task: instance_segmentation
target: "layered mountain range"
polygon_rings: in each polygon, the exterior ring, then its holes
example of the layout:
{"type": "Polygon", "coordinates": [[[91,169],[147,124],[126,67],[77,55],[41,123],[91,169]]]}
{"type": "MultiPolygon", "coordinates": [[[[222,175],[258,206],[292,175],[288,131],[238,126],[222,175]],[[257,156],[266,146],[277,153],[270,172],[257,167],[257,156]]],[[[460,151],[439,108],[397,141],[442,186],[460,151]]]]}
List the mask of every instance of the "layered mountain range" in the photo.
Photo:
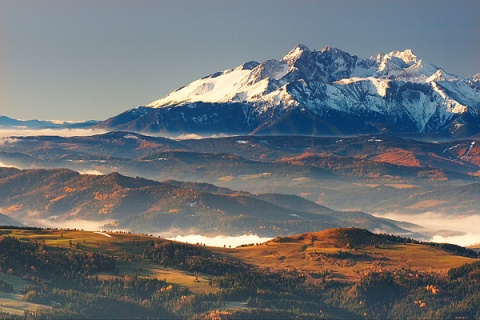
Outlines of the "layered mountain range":
{"type": "MultiPolygon", "coordinates": [[[[207,183],[234,190],[241,190],[255,194],[276,193],[297,195],[319,204],[338,210],[353,210],[374,213],[420,214],[429,211],[452,216],[476,215],[480,207],[478,195],[480,170],[480,145],[473,139],[439,142],[427,142],[386,135],[361,135],[353,137],[265,136],[242,136],[185,140],[178,140],[148,136],[130,132],[111,132],[99,135],[71,137],[40,136],[0,138],[0,165],[11,166],[24,169],[43,168],[66,168],[83,173],[98,174],[108,174],[114,172],[133,177],[138,176],[158,181],[174,180],[207,183]]],[[[0,200],[0,212],[12,216],[13,211],[0,200]]],[[[63,187],[57,191],[48,191],[54,198],[63,196],[63,187]]],[[[27,211],[42,211],[45,206],[27,211]]]]}
{"type": "MultiPolygon", "coordinates": [[[[0,213],[20,222],[7,220],[6,224],[52,223],[79,220],[111,221],[117,228],[146,232],[180,230],[184,233],[218,234],[222,230],[235,234],[253,233],[270,236],[318,230],[330,227],[354,226],[400,233],[419,230],[411,225],[376,218],[367,214],[420,214],[431,212],[451,216],[476,216],[479,209],[480,148],[477,140],[480,133],[480,74],[468,79],[462,79],[418,58],[409,50],[392,52],[364,59],[330,47],[315,52],[300,44],[280,60],[269,60],[262,63],[252,62],[199,79],[146,106],[133,109],[96,125],[110,132],[91,136],[68,137],[48,136],[10,137],[0,139],[0,166],[13,166],[17,169],[0,169],[0,213]],[[228,134],[235,136],[185,140],[155,137],[162,134],[228,134]],[[470,138],[427,141],[412,140],[406,132],[418,138],[419,132],[470,138]],[[330,134],[335,137],[310,136],[330,134]]],[[[0,126],[45,128],[57,123],[18,121],[0,116],[0,126]]],[[[74,125],[85,128],[96,124],[90,122],[74,125]]]]}
{"type": "Polygon", "coordinates": [[[100,122],[93,120],[83,121],[62,121],[40,120],[22,120],[14,119],[4,116],[0,116],[0,128],[6,128],[13,129],[11,128],[24,129],[64,129],[89,128],[96,125],[100,122]]]}
{"type": "Polygon", "coordinates": [[[281,194],[254,194],[221,188],[212,185],[171,181],[160,182],[141,178],[131,178],[115,173],[107,175],[83,175],[67,169],[43,170],[20,170],[13,168],[0,168],[0,208],[7,216],[0,214],[0,222],[9,225],[20,225],[12,217],[32,225],[63,225],[73,220],[79,229],[85,221],[97,221],[97,226],[101,227],[105,223],[111,223],[102,228],[126,229],[138,232],[160,232],[174,235],[191,233],[240,235],[253,233],[268,236],[293,234],[307,230],[312,231],[335,227],[352,225],[398,233],[406,233],[399,222],[380,218],[358,211],[336,211],[297,196],[281,194]]]}
{"type": "Polygon", "coordinates": [[[219,72],[194,81],[162,98],[104,121],[98,127],[111,130],[124,130],[142,132],[180,133],[273,134],[345,134],[386,132],[405,133],[433,132],[448,136],[463,137],[480,133],[480,83],[478,74],[470,78],[460,78],[419,58],[410,50],[382,53],[365,60],[336,48],[326,47],[317,52],[303,45],[298,45],[282,58],[270,60],[260,63],[251,61],[234,68],[219,72]]]}

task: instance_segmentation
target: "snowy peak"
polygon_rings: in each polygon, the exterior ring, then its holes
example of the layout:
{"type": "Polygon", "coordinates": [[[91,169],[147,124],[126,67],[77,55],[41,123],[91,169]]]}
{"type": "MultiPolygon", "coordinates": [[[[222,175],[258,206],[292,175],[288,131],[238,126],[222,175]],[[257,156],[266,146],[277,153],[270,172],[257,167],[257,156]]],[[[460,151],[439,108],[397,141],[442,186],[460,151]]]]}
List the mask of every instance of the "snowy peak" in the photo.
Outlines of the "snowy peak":
{"type": "Polygon", "coordinates": [[[148,104],[149,107],[166,107],[183,103],[202,102],[252,102],[263,100],[266,94],[271,99],[278,101],[282,100],[285,105],[289,105],[290,97],[283,91],[279,91],[285,85],[299,81],[305,83],[314,82],[329,83],[352,76],[356,68],[365,70],[360,75],[372,72],[364,72],[373,65],[336,48],[326,47],[319,51],[311,51],[307,46],[299,44],[289,52],[280,60],[271,59],[261,63],[251,61],[235,68],[222,71],[195,81],[173,92],[165,97],[148,104]],[[359,61],[363,65],[356,66],[359,61]]]}
{"type": "Polygon", "coordinates": [[[407,81],[414,82],[427,82],[427,79],[435,74],[439,69],[439,68],[429,63],[425,63],[420,59],[407,68],[403,69],[397,76],[397,80],[407,81]]]}
{"type": "Polygon", "coordinates": [[[389,62],[399,67],[403,68],[413,65],[417,60],[417,56],[413,54],[412,49],[407,49],[403,51],[393,51],[389,53],[379,53],[374,59],[380,64],[379,68],[380,72],[389,62]]]}
{"type": "Polygon", "coordinates": [[[254,64],[245,65],[245,64],[233,69],[229,69],[195,81],[171,93],[165,97],[148,104],[149,107],[167,107],[174,104],[203,101],[204,102],[226,102],[233,99],[237,93],[241,92],[249,75],[256,67],[251,70],[248,69],[254,65],[254,64]]]}
{"type": "Polygon", "coordinates": [[[400,59],[406,63],[407,65],[411,65],[411,64],[416,62],[417,60],[417,56],[414,54],[413,53],[411,49],[407,49],[403,51],[393,51],[388,54],[389,55],[400,59]]]}
{"type": "Polygon", "coordinates": [[[467,81],[467,82],[471,88],[473,88],[475,91],[480,92],[480,73],[478,73],[472,77],[468,78],[467,81]]]}
{"type": "Polygon", "coordinates": [[[298,44],[298,45],[286,54],[281,60],[281,61],[285,62],[290,66],[294,66],[295,62],[305,54],[311,53],[310,49],[306,46],[302,44],[298,44]]]}
{"type": "Polygon", "coordinates": [[[446,73],[443,69],[439,69],[429,77],[426,80],[426,82],[430,82],[434,81],[436,82],[449,81],[457,79],[457,77],[453,75],[446,73]]]}
{"type": "Polygon", "coordinates": [[[290,68],[288,64],[282,61],[271,59],[273,60],[268,60],[254,68],[251,73],[249,77],[249,83],[254,83],[260,81],[264,79],[279,80],[288,72],[290,68]]]}
{"type": "Polygon", "coordinates": [[[283,79],[288,82],[301,81],[317,81],[325,83],[329,83],[353,76],[369,76],[375,70],[370,70],[374,62],[363,60],[337,48],[333,48],[329,46],[324,47],[319,51],[313,51],[302,45],[298,45],[279,61],[287,63],[290,69],[283,79]]]}
{"type": "Polygon", "coordinates": [[[457,79],[455,75],[447,73],[442,69],[419,58],[409,49],[402,51],[393,51],[387,54],[381,53],[374,58],[378,64],[378,68],[376,74],[373,76],[380,78],[386,78],[417,83],[428,83],[434,81],[449,81],[457,79]]]}
{"type": "Polygon", "coordinates": [[[222,71],[195,81],[175,91],[163,98],[148,104],[149,107],[165,107],[197,102],[221,103],[230,102],[242,102],[263,103],[266,99],[271,103],[290,105],[292,99],[298,100],[298,96],[311,97],[319,94],[323,96],[318,90],[320,84],[333,86],[332,92],[340,90],[339,95],[347,88],[356,87],[355,96],[361,97],[361,92],[380,96],[386,98],[388,89],[391,85],[390,80],[427,84],[433,82],[455,81],[457,78],[432,64],[427,63],[420,59],[409,49],[402,51],[392,51],[388,53],[381,53],[369,59],[362,59],[336,48],[326,46],[319,51],[311,50],[303,44],[299,44],[279,60],[272,59],[261,63],[250,61],[235,68],[222,71]],[[296,89],[293,97],[290,89],[299,87],[300,91],[296,89]],[[313,87],[317,88],[313,92],[308,88],[313,87]],[[363,88],[360,92],[359,85],[363,88]]]}
{"type": "Polygon", "coordinates": [[[417,58],[410,49],[407,49],[403,51],[393,51],[389,53],[379,53],[376,57],[370,59],[375,59],[378,65],[377,75],[381,77],[396,77],[401,72],[405,69],[408,68],[417,62],[417,58]]]}
{"type": "Polygon", "coordinates": [[[319,65],[322,71],[327,77],[328,81],[331,82],[350,77],[356,68],[358,60],[359,60],[357,56],[353,56],[346,52],[339,49],[326,46],[319,53],[316,58],[317,65],[319,65]]]}
{"type": "Polygon", "coordinates": [[[317,52],[300,43],[279,60],[273,59],[262,62],[249,61],[235,68],[224,70],[194,81],[162,98],[147,105],[141,117],[132,112],[128,115],[140,119],[133,127],[144,126],[150,107],[155,108],[149,125],[156,130],[170,130],[166,121],[174,121],[172,128],[183,127],[188,122],[193,130],[211,131],[213,126],[217,126],[228,132],[227,124],[235,124],[238,132],[248,133],[267,132],[280,132],[286,128],[297,128],[304,133],[331,130],[335,133],[363,133],[370,130],[405,132],[436,132],[441,130],[457,134],[465,134],[480,131],[480,74],[468,79],[462,79],[418,57],[409,49],[378,54],[367,59],[363,59],[337,48],[326,46],[317,52]],[[306,129],[304,121],[311,124],[311,128],[306,129]]]}
{"type": "Polygon", "coordinates": [[[237,69],[242,70],[252,70],[259,65],[261,64],[255,61],[250,61],[248,62],[247,62],[238,67],[237,69]]]}

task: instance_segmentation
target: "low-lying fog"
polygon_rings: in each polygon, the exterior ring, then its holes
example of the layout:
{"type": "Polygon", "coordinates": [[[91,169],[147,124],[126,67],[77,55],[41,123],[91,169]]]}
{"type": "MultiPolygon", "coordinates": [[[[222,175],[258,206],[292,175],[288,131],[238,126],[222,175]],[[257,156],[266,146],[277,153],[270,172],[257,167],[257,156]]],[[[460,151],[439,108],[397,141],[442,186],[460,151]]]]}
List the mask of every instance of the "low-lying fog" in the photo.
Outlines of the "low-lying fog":
{"type": "MultiPolygon", "coordinates": [[[[159,237],[181,242],[196,244],[204,244],[208,246],[224,247],[236,247],[241,245],[262,243],[272,239],[271,237],[260,237],[256,235],[226,236],[222,235],[213,237],[209,237],[201,235],[172,236],[172,230],[165,233],[155,233],[152,235],[159,237]]],[[[65,220],[52,218],[46,219],[38,217],[38,213],[33,212],[21,222],[28,226],[32,226],[44,228],[73,229],[77,229],[91,231],[110,230],[105,226],[115,221],[113,219],[99,221],[74,219],[65,220]]],[[[117,230],[127,232],[130,230],[117,230]]]]}
{"type": "Polygon", "coordinates": [[[53,219],[52,218],[48,219],[37,218],[34,214],[29,215],[31,216],[22,221],[26,226],[30,226],[44,228],[72,229],[76,229],[96,231],[105,229],[105,225],[114,222],[113,220],[109,219],[110,220],[95,221],[91,220],[71,219],[67,220],[53,219]]]}
{"type": "Polygon", "coordinates": [[[19,136],[59,136],[63,137],[84,136],[88,136],[106,133],[106,131],[102,130],[80,129],[36,129],[14,128],[0,128],[0,138],[14,137],[19,136]]]}
{"type": "Polygon", "coordinates": [[[210,237],[199,235],[189,235],[187,236],[179,236],[168,238],[170,240],[189,243],[194,244],[204,244],[208,246],[223,247],[236,247],[241,245],[250,244],[262,243],[272,239],[271,237],[260,237],[256,235],[229,236],[220,236],[210,237]]]}
{"type": "Polygon", "coordinates": [[[23,169],[22,168],[13,164],[6,164],[0,161],[0,167],[11,167],[19,169],[23,169]]]}
{"type": "MultiPolygon", "coordinates": [[[[57,136],[64,137],[85,136],[89,136],[103,134],[109,132],[105,130],[89,129],[57,129],[53,128],[41,129],[14,127],[4,128],[0,127],[0,145],[5,142],[14,141],[14,138],[9,138],[12,137],[39,136],[57,136]]],[[[227,137],[231,135],[221,134],[200,135],[196,134],[181,134],[177,135],[173,134],[146,134],[156,137],[164,137],[177,140],[186,140],[195,139],[227,137]]]]}
{"type": "MultiPolygon", "coordinates": [[[[480,244],[480,215],[464,216],[455,216],[429,212],[427,213],[415,215],[397,214],[375,214],[375,216],[401,221],[409,222],[420,226],[416,229],[409,228],[412,231],[427,236],[421,240],[442,243],[450,243],[465,246],[480,244]]],[[[210,246],[224,247],[236,247],[242,245],[249,244],[264,243],[273,237],[261,237],[257,235],[250,235],[234,236],[222,235],[211,237],[196,234],[181,236],[176,232],[169,231],[162,233],[154,233],[154,235],[176,241],[196,244],[198,243],[210,246]]],[[[54,219],[42,219],[33,213],[21,222],[28,226],[34,226],[46,228],[64,228],[90,230],[92,231],[105,230],[105,226],[114,220],[95,221],[75,219],[68,220],[54,219]]],[[[384,232],[377,229],[376,232],[384,232]]]]}
{"type": "Polygon", "coordinates": [[[480,215],[463,215],[465,216],[448,215],[441,213],[428,212],[421,214],[396,214],[392,213],[384,214],[373,214],[378,217],[379,217],[408,222],[424,227],[413,231],[428,235],[430,237],[424,240],[441,243],[450,243],[465,246],[480,244],[480,215]]]}

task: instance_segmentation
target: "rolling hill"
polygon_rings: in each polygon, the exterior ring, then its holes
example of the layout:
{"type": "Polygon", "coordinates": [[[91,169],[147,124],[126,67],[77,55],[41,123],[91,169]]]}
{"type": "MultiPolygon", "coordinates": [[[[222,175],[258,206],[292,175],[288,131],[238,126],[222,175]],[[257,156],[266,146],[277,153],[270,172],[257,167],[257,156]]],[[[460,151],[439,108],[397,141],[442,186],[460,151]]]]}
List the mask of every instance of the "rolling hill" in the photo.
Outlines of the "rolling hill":
{"type": "Polygon", "coordinates": [[[2,317],[92,318],[96,317],[121,318],[140,318],[151,317],[173,319],[243,318],[264,319],[314,318],[343,319],[369,316],[383,318],[427,318],[476,317],[480,311],[475,301],[480,293],[475,282],[480,266],[475,252],[461,247],[445,244],[422,243],[406,238],[384,234],[374,234],[364,229],[339,228],[272,239],[266,243],[249,245],[231,249],[186,244],[145,235],[116,232],[93,232],[74,229],[0,228],[0,295],[2,299],[2,317]]]}

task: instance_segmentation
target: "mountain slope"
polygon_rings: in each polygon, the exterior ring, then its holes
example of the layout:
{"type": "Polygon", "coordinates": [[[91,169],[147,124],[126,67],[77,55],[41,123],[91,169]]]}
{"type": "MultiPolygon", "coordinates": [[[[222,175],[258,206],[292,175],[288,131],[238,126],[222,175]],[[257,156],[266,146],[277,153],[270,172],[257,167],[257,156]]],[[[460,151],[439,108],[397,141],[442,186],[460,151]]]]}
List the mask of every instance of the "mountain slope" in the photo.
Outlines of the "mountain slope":
{"type": "Polygon", "coordinates": [[[5,215],[0,213],[0,226],[13,226],[20,227],[24,226],[23,224],[5,215]]]}
{"type": "MultiPolygon", "coordinates": [[[[444,214],[478,213],[479,201],[475,194],[480,172],[480,145],[473,139],[442,142],[419,141],[387,135],[363,135],[352,137],[265,136],[240,136],[220,138],[181,140],[174,140],[124,132],[112,132],[89,137],[23,137],[0,139],[0,162],[7,165],[25,168],[66,168],[83,173],[102,174],[117,172],[127,176],[139,176],[158,181],[173,180],[203,182],[230,189],[246,191],[255,194],[276,193],[297,195],[336,210],[372,212],[421,213],[431,209],[444,214]],[[469,201],[462,201],[465,189],[472,189],[469,201]]],[[[215,187],[202,189],[184,183],[181,189],[193,189],[209,193],[225,193],[215,187]]],[[[43,204],[46,200],[40,197],[37,204],[43,204]]],[[[295,211],[308,211],[296,207],[295,211]]],[[[41,189],[42,185],[31,184],[41,189]]]]}
{"type": "Polygon", "coordinates": [[[175,228],[178,234],[188,234],[192,232],[203,234],[222,234],[237,235],[253,233],[268,236],[282,235],[323,229],[341,226],[358,226],[385,230],[391,232],[407,232],[391,221],[380,219],[364,213],[340,212],[323,207],[297,197],[295,204],[287,199],[283,199],[284,195],[256,196],[248,193],[216,188],[212,186],[175,182],[158,182],[141,178],[131,178],[115,173],[107,175],[82,175],[76,172],[64,169],[48,170],[21,170],[10,168],[0,168],[0,208],[5,214],[24,221],[32,225],[46,225],[50,226],[71,221],[97,221],[98,227],[103,223],[111,223],[110,227],[133,230],[137,232],[166,232],[175,228]],[[360,214],[363,219],[354,219],[360,214]]]}
{"type": "Polygon", "coordinates": [[[311,50],[303,45],[298,45],[280,60],[268,60],[262,63],[248,62],[236,68],[225,70],[197,80],[143,107],[127,111],[102,123],[99,127],[108,129],[173,133],[219,133],[344,134],[374,132],[432,132],[456,136],[467,136],[480,132],[480,90],[476,78],[462,79],[446,72],[442,69],[415,56],[411,50],[395,51],[364,59],[335,48],[326,47],[319,51],[311,50]]]}

